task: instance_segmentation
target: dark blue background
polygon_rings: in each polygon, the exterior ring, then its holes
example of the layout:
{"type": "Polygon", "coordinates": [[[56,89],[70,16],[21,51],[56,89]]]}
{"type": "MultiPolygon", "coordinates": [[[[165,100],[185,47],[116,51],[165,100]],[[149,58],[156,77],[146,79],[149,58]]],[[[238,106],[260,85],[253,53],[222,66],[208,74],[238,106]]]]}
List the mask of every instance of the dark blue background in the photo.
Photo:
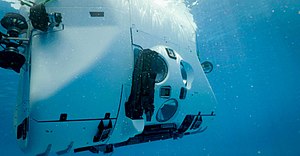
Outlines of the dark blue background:
{"type": "MultiPolygon", "coordinates": [[[[126,147],[117,149],[114,154],[122,156],[131,155],[141,155],[150,156],[154,155],[169,156],[177,155],[206,156],[234,155],[293,156],[300,156],[300,45],[300,0],[288,0],[284,1],[276,0],[201,0],[198,5],[192,8],[198,27],[198,44],[201,60],[209,60],[213,63],[215,68],[213,72],[207,75],[218,100],[216,119],[205,133],[187,137],[174,141],[166,141],[126,147]]],[[[18,80],[18,75],[10,71],[1,70],[0,75],[0,149],[0,155],[17,155],[22,154],[16,144],[12,124],[14,107],[16,99],[18,80]]],[[[0,0],[0,12],[1,18],[10,5],[0,0]]],[[[89,155],[89,153],[83,153],[82,155],[89,155]]]]}

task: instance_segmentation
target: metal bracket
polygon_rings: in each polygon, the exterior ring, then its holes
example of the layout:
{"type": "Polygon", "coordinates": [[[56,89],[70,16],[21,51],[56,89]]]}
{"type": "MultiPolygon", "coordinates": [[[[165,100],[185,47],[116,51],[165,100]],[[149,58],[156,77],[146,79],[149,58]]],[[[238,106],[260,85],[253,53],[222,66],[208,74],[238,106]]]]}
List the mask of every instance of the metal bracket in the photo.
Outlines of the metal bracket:
{"type": "Polygon", "coordinates": [[[98,126],[98,130],[96,134],[93,139],[93,142],[105,141],[109,136],[110,133],[112,129],[112,119],[110,119],[110,113],[106,113],[105,118],[101,120],[98,126]],[[106,124],[105,126],[105,122],[108,122],[107,126],[106,124]]]}

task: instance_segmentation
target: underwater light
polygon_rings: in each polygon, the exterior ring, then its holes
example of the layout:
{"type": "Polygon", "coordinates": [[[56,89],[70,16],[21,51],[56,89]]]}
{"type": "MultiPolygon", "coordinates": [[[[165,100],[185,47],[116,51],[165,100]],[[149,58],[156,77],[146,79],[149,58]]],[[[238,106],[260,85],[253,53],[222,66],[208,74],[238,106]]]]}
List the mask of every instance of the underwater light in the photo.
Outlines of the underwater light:
{"type": "Polygon", "coordinates": [[[202,63],[201,64],[201,65],[203,69],[204,72],[206,73],[210,73],[213,69],[213,64],[211,62],[207,61],[206,61],[202,63]]]}

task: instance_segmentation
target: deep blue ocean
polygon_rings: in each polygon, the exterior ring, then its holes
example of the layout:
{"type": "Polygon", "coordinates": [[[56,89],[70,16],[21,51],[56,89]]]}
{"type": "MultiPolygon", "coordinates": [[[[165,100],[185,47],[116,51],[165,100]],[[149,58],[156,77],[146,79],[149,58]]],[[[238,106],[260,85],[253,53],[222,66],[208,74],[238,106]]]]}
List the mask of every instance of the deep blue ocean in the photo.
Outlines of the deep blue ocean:
{"type": "MultiPolygon", "coordinates": [[[[188,136],[178,140],[163,141],[119,148],[115,149],[114,156],[122,156],[140,155],[147,156],[180,156],[184,155],[195,156],[253,156],[257,155],[266,156],[300,156],[300,0],[199,0],[198,5],[193,6],[192,10],[198,26],[198,48],[202,61],[209,60],[214,64],[214,71],[207,75],[209,81],[214,91],[218,102],[215,120],[204,133],[188,136]]],[[[13,127],[13,114],[15,107],[18,82],[18,75],[11,71],[0,69],[0,156],[6,156],[23,155],[16,143],[13,127]]],[[[0,1],[0,18],[10,6],[7,2],[0,1]]],[[[89,153],[76,154],[79,155],[94,155],[89,153]]]]}

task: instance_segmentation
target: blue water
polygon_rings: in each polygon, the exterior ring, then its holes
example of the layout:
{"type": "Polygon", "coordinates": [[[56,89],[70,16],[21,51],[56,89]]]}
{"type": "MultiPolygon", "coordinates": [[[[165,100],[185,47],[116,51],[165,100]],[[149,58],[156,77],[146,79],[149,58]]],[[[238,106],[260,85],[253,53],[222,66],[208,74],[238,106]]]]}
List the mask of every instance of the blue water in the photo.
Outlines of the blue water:
{"type": "MultiPolygon", "coordinates": [[[[198,5],[192,8],[198,27],[198,44],[201,60],[210,60],[214,65],[214,71],[207,75],[218,101],[216,118],[207,131],[201,134],[190,136],[174,141],[155,142],[141,145],[124,147],[116,149],[113,155],[125,156],[134,154],[148,156],[158,155],[165,156],[187,155],[194,156],[241,156],[251,156],[255,155],[270,156],[300,156],[300,49],[300,0],[294,0],[222,0],[201,0],[198,5]]],[[[0,155],[22,155],[16,143],[12,125],[13,114],[17,91],[18,75],[10,71],[0,70],[0,155]]],[[[0,16],[3,17],[3,10],[10,6],[0,0],[0,16]]],[[[88,152],[78,155],[90,155],[88,152]]]]}

